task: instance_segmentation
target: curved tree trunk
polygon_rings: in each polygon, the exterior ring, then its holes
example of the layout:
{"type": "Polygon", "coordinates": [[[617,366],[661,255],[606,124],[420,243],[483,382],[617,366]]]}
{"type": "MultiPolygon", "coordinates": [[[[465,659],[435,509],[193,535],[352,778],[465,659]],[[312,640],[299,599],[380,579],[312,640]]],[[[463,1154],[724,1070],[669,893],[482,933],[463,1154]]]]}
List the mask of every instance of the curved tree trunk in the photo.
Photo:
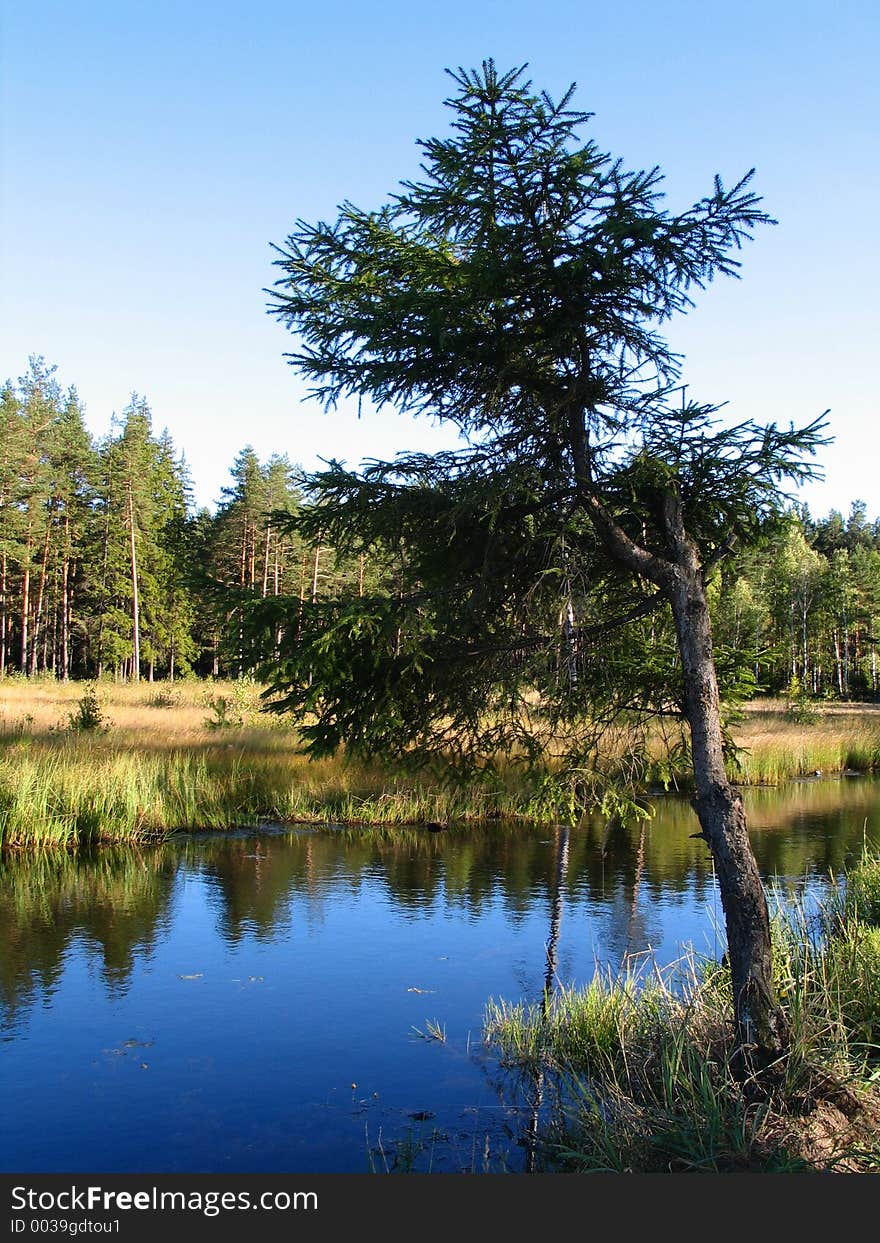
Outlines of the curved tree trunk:
{"type": "Polygon", "coordinates": [[[788,1038],[784,1017],[776,999],[773,981],[771,936],[766,898],[747,831],[742,799],[730,784],[725,770],[720,705],[704,576],[698,549],[685,530],[678,491],[672,490],[663,498],[662,518],[667,541],[666,557],[635,544],[587,487],[582,491],[587,511],[610,556],[619,564],[658,586],[671,604],[683,672],[685,711],[691,734],[695,795],[693,804],[714,862],[724,912],[732,981],[736,1034],[744,1059],[753,1066],[767,1065],[784,1051],[788,1038]]]}
{"type": "Polygon", "coordinates": [[[745,813],[741,797],[732,787],[725,771],[719,697],[714,662],[709,615],[702,572],[692,545],[688,565],[678,565],[669,593],[684,674],[685,710],[691,732],[695,795],[693,802],[704,836],[714,860],[725,917],[737,1033],[744,1053],[764,1064],[784,1051],[786,1036],[784,1020],[776,998],[773,980],[771,937],[766,898],[747,832],[745,813]]]}

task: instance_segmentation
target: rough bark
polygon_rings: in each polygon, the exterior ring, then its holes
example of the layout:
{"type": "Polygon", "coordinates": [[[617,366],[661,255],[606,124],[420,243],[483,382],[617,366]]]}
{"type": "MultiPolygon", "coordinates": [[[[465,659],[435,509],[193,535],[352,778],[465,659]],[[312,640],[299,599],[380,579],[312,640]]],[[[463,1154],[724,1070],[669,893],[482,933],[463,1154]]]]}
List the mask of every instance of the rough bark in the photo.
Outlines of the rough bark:
{"type": "Polygon", "coordinates": [[[69,678],[70,659],[69,648],[69,619],[70,605],[69,601],[70,545],[69,518],[65,515],[65,550],[62,564],[61,583],[61,612],[60,661],[60,675],[62,681],[67,682],[69,678]]]}
{"type": "Polygon", "coordinates": [[[687,564],[677,566],[670,596],[684,678],[685,710],[691,733],[695,793],[693,804],[705,839],[713,857],[725,919],[738,1041],[749,1061],[765,1064],[784,1050],[786,1038],[783,1017],[776,998],[773,980],[771,934],[766,898],[747,832],[746,818],[741,797],[730,784],[725,770],[719,697],[705,589],[695,550],[691,549],[687,564]]]}
{"type": "Polygon", "coordinates": [[[21,643],[20,666],[22,673],[27,673],[28,667],[28,625],[30,606],[30,548],[29,544],[26,553],[28,559],[25,563],[22,580],[21,629],[21,643]]]}
{"type": "Polygon", "coordinates": [[[6,667],[7,629],[7,556],[5,548],[0,556],[0,678],[5,677],[6,667]]]}
{"type": "Polygon", "coordinates": [[[582,486],[585,509],[610,555],[622,566],[659,586],[671,603],[684,679],[685,713],[691,732],[695,795],[693,802],[704,838],[712,854],[724,913],[733,991],[736,1036],[745,1061],[752,1066],[766,1065],[783,1052],[787,1040],[784,1019],[776,998],[773,980],[771,935],[766,897],[748,835],[742,799],[730,784],[725,770],[720,704],[704,578],[698,550],[687,534],[678,497],[672,492],[663,500],[663,525],[667,539],[667,556],[653,553],[634,542],[611,517],[588,485],[582,486]]]}
{"type": "Polygon", "coordinates": [[[135,525],[132,484],[130,479],[127,483],[127,495],[130,563],[132,591],[133,652],[131,666],[131,679],[138,683],[140,675],[140,630],[138,576],[135,525]]]}
{"type": "Polygon", "coordinates": [[[34,617],[32,645],[30,657],[29,674],[36,674],[39,664],[39,646],[43,616],[43,609],[48,569],[48,565],[52,528],[51,512],[47,524],[40,569],[40,575],[34,617]]]}

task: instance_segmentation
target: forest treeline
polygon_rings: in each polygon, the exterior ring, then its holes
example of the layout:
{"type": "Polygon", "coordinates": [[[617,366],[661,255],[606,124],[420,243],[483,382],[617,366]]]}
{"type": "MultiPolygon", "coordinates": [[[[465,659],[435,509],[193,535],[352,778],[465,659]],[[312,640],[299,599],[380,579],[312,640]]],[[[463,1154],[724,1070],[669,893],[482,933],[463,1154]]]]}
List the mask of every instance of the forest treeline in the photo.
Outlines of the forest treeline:
{"type": "MultiPolygon", "coordinates": [[[[256,653],[244,619],[249,602],[283,596],[287,644],[317,601],[394,589],[396,547],[343,555],[313,538],[303,539],[288,519],[308,504],[301,487],[301,471],[282,453],[262,463],[247,445],[230,466],[230,480],[215,511],[194,507],[187,465],[166,430],[156,435],[148,402],[135,394],[104,438],[90,436],[76,389],[63,390],[52,367],[34,355],[25,374],[0,391],[0,675],[50,673],[61,679],[109,676],[126,680],[236,675],[252,667],[256,653]]],[[[875,700],[880,686],[876,640],[880,629],[880,519],[870,520],[865,503],[855,500],[847,517],[835,511],[818,520],[798,506],[767,528],[760,540],[727,560],[710,588],[718,650],[734,654],[762,692],[875,700]]],[[[267,635],[260,656],[271,655],[273,636],[267,635]]]]}

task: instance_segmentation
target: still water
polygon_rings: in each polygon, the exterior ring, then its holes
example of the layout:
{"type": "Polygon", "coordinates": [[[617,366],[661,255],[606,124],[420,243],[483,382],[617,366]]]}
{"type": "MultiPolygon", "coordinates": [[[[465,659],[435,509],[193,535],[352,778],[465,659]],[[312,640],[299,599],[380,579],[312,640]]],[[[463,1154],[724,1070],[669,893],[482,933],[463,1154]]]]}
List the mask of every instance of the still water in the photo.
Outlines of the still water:
{"type": "MultiPolygon", "coordinates": [[[[521,1120],[504,1076],[481,1041],[482,1015],[487,998],[540,1000],[548,970],[561,983],[587,983],[599,964],[617,967],[627,954],[644,954],[664,965],[690,945],[709,956],[723,952],[721,912],[709,857],[687,803],[666,797],[649,823],[610,830],[600,822],[547,830],[404,831],[394,837],[347,831],[265,830],[180,838],[150,847],[102,850],[86,856],[8,859],[0,867],[0,1170],[27,1172],[345,1172],[407,1168],[440,1171],[522,1169],[521,1120]]],[[[775,891],[820,897],[829,877],[859,854],[864,839],[880,840],[880,782],[843,778],[746,793],[751,835],[762,873],[775,891]]]]}

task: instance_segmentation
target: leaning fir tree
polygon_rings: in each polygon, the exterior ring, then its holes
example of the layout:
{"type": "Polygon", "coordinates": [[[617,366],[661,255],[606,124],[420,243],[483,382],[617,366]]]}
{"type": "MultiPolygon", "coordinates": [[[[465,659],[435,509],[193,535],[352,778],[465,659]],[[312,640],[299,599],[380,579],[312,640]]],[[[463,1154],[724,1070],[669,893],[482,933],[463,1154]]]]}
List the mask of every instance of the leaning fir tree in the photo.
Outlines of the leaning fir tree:
{"type": "MultiPolygon", "coordinates": [[[[767,217],[746,176],[729,189],[716,177],[711,193],[679,215],[663,210],[659,169],[631,173],[582,135],[590,115],[570,109],[573,87],[557,102],[532,88],[523,68],[501,74],[490,60],[480,70],[455,72],[451,133],[422,143],[421,176],[372,213],[344,203],[335,222],[299,223],[279,251],[271,311],[297,335],[290,361],[328,409],[349,396],[447,422],[462,432],[461,451],[399,456],[352,472],[336,461],[308,481],[312,501],[299,518],[300,531],[368,557],[383,570],[381,590],[320,601],[287,622],[267,670],[277,705],[301,715],[311,751],[444,757],[475,762],[505,755],[553,769],[583,801],[595,794],[602,728],[679,712],[689,725],[697,817],[714,861],[724,908],[738,1042],[760,1064],[782,1052],[787,1034],[774,990],[767,903],[749,840],[743,806],[725,771],[725,738],[705,587],[715,565],[780,504],[780,483],[810,476],[804,457],[823,441],[820,419],[800,430],[716,421],[716,408],[690,401],[661,328],[715,276],[737,274],[736,252],[767,217]]],[[[278,635],[279,616],[264,620],[278,635]]]]}

